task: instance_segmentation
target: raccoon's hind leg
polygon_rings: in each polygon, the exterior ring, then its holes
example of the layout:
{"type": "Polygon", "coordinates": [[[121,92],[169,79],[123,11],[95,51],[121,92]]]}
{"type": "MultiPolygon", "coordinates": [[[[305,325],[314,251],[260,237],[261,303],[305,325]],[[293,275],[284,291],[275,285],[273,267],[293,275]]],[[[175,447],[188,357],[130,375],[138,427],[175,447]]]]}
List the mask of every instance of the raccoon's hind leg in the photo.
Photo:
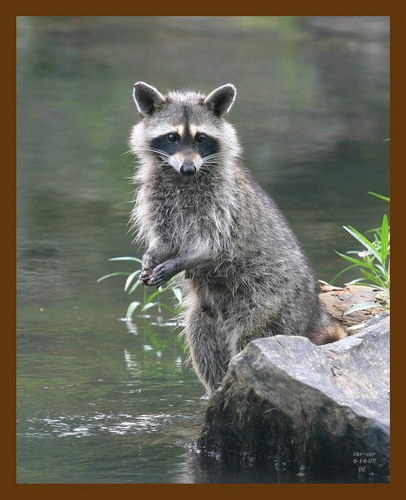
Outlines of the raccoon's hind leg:
{"type": "Polygon", "coordinates": [[[269,337],[281,333],[267,308],[248,308],[243,306],[245,305],[241,303],[233,308],[233,314],[229,316],[226,326],[228,331],[227,341],[230,351],[231,357],[235,356],[244,349],[247,344],[253,340],[264,337],[269,337]]]}
{"type": "Polygon", "coordinates": [[[216,318],[208,308],[199,304],[195,304],[186,314],[186,319],[185,338],[190,351],[190,355],[193,367],[198,377],[205,387],[208,395],[219,386],[227,370],[228,363],[230,358],[229,352],[218,322],[216,318]]]}

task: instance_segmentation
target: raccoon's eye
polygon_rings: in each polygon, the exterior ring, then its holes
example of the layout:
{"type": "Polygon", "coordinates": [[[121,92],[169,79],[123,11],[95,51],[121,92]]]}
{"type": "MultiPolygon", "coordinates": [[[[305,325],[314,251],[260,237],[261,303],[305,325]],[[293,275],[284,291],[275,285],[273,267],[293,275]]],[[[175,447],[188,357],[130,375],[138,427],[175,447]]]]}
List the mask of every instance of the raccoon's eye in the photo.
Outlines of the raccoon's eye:
{"type": "Polygon", "coordinates": [[[178,135],[174,133],[168,133],[166,137],[168,141],[172,143],[177,141],[178,137],[178,135]]]}
{"type": "Polygon", "coordinates": [[[207,138],[207,136],[203,133],[198,133],[197,132],[196,137],[197,142],[201,143],[204,142],[207,138]]]}

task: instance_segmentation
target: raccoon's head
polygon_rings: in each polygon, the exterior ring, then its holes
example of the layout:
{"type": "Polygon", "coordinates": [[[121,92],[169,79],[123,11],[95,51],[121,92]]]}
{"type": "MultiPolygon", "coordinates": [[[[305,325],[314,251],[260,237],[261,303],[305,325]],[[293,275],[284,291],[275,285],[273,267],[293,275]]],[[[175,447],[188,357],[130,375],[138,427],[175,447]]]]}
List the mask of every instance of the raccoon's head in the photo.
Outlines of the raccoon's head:
{"type": "Polygon", "coordinates": [[[236,96],[236,88],[231,84],[226,84],[216,89],[207,96],[193,91],[174,91],[163,95],[155,88],[143,82],[134,83],[133,96],[137,109],[143,118],[141,122],[135,126],[132,132],[130,143],[134,152],[142,159],[156,158],[158,165],[170,165],[180,174],[184,176],[194,176],[204,165],[207,169],[214,168],[221,163],[232,151],[236,152],[239,148],[234,129],[224,118],[231,108],[236,96]]]}

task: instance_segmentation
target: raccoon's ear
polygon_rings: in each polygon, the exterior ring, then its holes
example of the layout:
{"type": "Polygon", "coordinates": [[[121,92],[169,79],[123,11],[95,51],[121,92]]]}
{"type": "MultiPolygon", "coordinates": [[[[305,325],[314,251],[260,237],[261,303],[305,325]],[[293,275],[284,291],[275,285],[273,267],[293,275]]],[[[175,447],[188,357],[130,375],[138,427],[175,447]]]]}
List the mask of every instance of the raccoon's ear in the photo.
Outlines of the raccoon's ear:
{"type": "Polygon", "coordinates": [[[143,115],[149,115],[153,114],[157,107],[165,101],[164,96],[155,88],[151,86],[144,82],[138,82],[133,85],[133,98],[137,108],[139,112],[143,115]]]}
{"type": "Polygon", "coordinates": [[[211,111],[213,111],[216,116],[221,116],[229,112],[233,104],[236,97],[236,90],[235,86],[229,83],[218,88],[213,91],[205,98],[204,102],[211,111]]]}

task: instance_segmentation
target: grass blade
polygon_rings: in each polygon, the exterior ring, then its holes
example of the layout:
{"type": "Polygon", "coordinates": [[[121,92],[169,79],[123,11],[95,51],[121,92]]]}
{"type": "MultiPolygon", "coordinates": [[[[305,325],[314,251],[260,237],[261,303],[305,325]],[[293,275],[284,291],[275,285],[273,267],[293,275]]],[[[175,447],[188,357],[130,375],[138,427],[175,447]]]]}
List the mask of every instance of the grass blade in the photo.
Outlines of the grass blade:
{"type": "Polygon", "coordinates": [[[177,287],[173,287],[172,290],[173,293],[178,301],[179,304],[182,304],[182,298],[183,300],[181,289],[177,287]]]}
{"type": "Polygon", "coordinates": [[[383,260],[383,264],[385,264],[388,255],[389,247],[389,227],[388,218],[386,214],[383,216],[382,223],[380,232],[381,246],[381,252],[383,260]]]}
{"type": "Polygon", "coordinates": [[[157,305],[157,302],[149,302],[145,304],[144,304],[142,308],[141,307],[141,311],[145,311],[157,305]]]}
{"type": "Polygon", "coordinates": [[[135,302],[131,302],[127,310],[126,315],[126,319],[131,319],[133,314],[136,309],[140,304],[139,302],[133,301],[135,302]]]}
{"type": "Polygon", "coordinates": [[[378,307],[380,305],[374,302],[364,302],[362,303],[356,304],[352,306],[345,312],[344,311],[344,315],[348,315],[354,312],[355,312],[372,308],[378,307]]]}
{"type": "Polygon", "coordinates": [[[373,271],[374,267],[373,265],[361,260],[353,258],[347,255],[342,254],[336,251],[337,254],[341,257],[349,262],[355,264],[360,267],[364,267],[373,271]]]}
{"type": "Polygon", "coordinates": [[[343,226],[344,229],[356,239],[366,248],[368,249],[381,264],[383,264],[381,255],[379,254],[374,246],[371,241],[367,239],[364,235],[357,230],[351,226],[343,226]]]}
{"type": "Polygon", "coordinates": [[[116,272],[114,273],[108,274],[101,277],[96,281],[99,282],[100,282],[106,279],[116,276],[128,276],[129,273],[127,272],[116,272]]]}
{"type": "Polygon", "coordinates": [[[375,272],[371,273],[362,269],[360,270],[363,275],[373,283],[379,286],[384,287],[385,285],[384,283],[375,272]]]}
{"type": "Polygon", "coordinates": [[[368,195],[369,194],[375,197],[385,201],[390,202],[390,197],[385,196],[374,192],[368,191],[368,195]]]}
{"type": "Polygon", "coordinates": [[[358,264],[353,264],[345,268],[335,275],[330,281],[331,284],[333,284],[338,277],[339,277],[346,272],[354,268],[358,267],[358,264]]]}
{"type": "Polygon", "coordinates": [[[358,278],[356,279],[355,279],[345,284],[350,285],[363,285],[366,278],[358,278]]]}
{"type": "Polygon", "coordinates": [[[141,283],[138,279],[135,284],[133,286],[128,292],[129,296],[131,294],[140,286],[141,283]]]}
{"type": "Polygon", "coordinates": [[[125,291],[127,291],[134,279],[135,278],[140,274],[141,270],[137,270],[135,271],[129,275],[125,283],[124,290],[125,291]]]}
{"type": "Polygon", "coordinates": [[[173,316],[175,316],[178,312],[178,310],[176,309],[174,309],[167,305],[163,303],[161,303],[161,307],[167,311],[173,316]]]}
{"type": "Polygon", "coordinates": [[[148,297],[145,301],[145,303],[149,303],[169,288],[167,287],[165,288],[159,288],[156,290],[151,294],[148,297]]]}
{"type": "Polygon", "coordinates": [[[127,256],[125,257],[120,257],[110,258],[107,260],[112,261],[134,261],[140,263],[142,263],[141,259],[135,257],[131,257],[127,256]]]}

